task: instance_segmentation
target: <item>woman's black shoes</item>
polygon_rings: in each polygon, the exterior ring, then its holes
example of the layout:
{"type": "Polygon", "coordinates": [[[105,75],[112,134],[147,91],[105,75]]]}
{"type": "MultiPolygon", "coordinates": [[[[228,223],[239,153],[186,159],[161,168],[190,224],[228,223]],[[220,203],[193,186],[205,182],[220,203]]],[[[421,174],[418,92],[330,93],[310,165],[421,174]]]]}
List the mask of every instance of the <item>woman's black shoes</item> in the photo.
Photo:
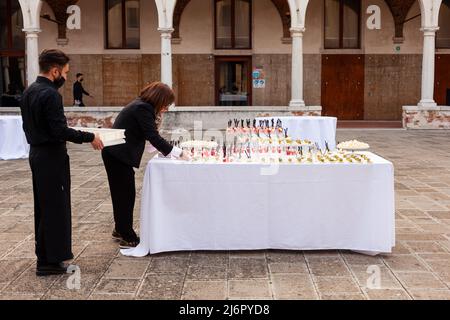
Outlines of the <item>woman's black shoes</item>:
{"type": "Polygon", "coordinates": [[[119,241],[123,239],[121,235],[114,229],[112,233],[112,237],[114,240],[118,240],[119,241]]]}
{"type": "Polygon", "coordinates": [[[136,236],[133,240],[126,240],[114,229],[112,233],[112,238],[119,241],[119,245],[121,249],[127,249],[136,247],[139,243],[140,242],[140,238],[136,236]]]}
{"type": "Polygon", "coordinates": [[[127,241],[123,239],[120,241],[119,245],[121,249],[127,249],[134,248],[138,246],[140,241],[139,237],[135,240],[131,241],[127,241]]]}

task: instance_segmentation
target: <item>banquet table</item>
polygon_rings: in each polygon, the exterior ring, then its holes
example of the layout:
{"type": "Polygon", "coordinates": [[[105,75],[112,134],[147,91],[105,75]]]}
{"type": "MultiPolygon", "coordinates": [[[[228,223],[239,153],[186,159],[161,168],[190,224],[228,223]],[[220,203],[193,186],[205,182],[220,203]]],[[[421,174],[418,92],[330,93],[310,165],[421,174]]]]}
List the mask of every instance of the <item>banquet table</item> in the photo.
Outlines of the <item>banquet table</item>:
{"type": "Polygon", "coordinates": [[[197,163],[155,158],[149,162],[146,169],[142,193],[140,220],[140,244],[135,248],[121,250],[123,255],[140,257],[160,252],[206,250],[247,250],[270,249],[303,250],[339,249],[356,251],[373,255],[390,252],[395,243],[394,170],[392,163],[372,153],[367,153],[374,161],[369,164],[346,163],[336,164],[279,164],[273,165],[254,163],[197,163]]]}
{"type": "Polygon", "coordinates": [[[306,139],[319,144],[321,149],[325,149],[326,145],[325,142],[328,143],[330,150],[334,150],[336,146],[336,137],[337,119],[336,117],[316,116],[291,116],[279,117],[273,116],[275,117],[260,117],[256,118],[257,121],[264,120],[270,120],[274,119],[275,123],[279,118],[282,122],[282,127],[288,129],[288,135],[295,139],[306,139]]]}
{"type": "Polygon", "coordinates": [[[4,160],[21,159],[28,158],[29,150],[29,146],[22,128],[22,120],[21,116],[16,116],[9,115],[5,116],[0,116],[0,160],[4,160]]]}

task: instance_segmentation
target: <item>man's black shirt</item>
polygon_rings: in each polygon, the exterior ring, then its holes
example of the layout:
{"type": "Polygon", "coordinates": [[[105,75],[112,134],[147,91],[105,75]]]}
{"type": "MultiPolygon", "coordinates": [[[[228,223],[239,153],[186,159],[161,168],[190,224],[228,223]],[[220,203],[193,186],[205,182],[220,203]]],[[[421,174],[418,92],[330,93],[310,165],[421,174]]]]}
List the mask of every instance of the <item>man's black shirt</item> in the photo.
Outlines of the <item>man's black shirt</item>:
{"type": "Polygon", "coordinates": [[[23,127],[28,143],[33,146],[57,143],[68,141],[76,143],[91,142],[96,138],[94,134],[80,131],[72,129],[67,126],[67,120],[64,114],[64,110],[62,97],[54,86],[53,82],[46,78],[39,76],[36,81],[27,88],[24,93],[20,104],[23,123],[23,127]]]}

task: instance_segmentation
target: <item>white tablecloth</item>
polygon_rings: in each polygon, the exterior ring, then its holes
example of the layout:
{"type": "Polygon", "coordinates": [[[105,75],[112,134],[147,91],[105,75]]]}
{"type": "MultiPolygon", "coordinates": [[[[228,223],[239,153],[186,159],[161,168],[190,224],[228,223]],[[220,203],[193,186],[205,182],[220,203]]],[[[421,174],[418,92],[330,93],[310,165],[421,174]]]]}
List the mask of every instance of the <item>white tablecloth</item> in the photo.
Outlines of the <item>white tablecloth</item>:
{"type": "Polygon", "coordinates": [[[288,129],[288,135],[295,139],[306,139],[318,143],[321,149],[325,149],[325,142],[327,142],[331,150],[334,150],[336,146],[336,138],[337,118],[333,117],[308,116],[275,117],[262,117],[256,118],[257,121],[262,120],[270,120],[274,119],[275,123],[279,118],[282,122],[282,126],[288,129]]]}
{"type": "Polygon", "coordinates": [[[29,150],[29,146],[22,128],[22,120],[21,116],[0,116],[0,160],[23,159],[28,158],[29,150]]]}
{"type": "Polygon", "coordinates": [[[280,165],[276,174],[270,175],[260,174],[269,171],[268,165],[256,164],[204,164],[188,163],[172,160],[152,159],[147,166],[142,194],[140,226],[141,242],[138,247],[121,251],[124,255],[141,257],[151,253],[185,250],[236,250],[281,249],[311,250],[322,249],[345,249],[370,253],[390,252],[395,243],[395,221],[393,164],[372,154],[374,164],[330,164],[280,165]]]}

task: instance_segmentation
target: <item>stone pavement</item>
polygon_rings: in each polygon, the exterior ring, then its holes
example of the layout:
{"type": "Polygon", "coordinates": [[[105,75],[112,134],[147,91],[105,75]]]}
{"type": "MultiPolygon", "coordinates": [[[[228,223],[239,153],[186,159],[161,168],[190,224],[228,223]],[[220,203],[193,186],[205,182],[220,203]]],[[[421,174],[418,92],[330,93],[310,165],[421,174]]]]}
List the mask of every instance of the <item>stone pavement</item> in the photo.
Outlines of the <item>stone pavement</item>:
{"type": "MultiPolygon", "coordinates": [[[[112,211],[106,177],[99,153],[92,151],[90,146],[70,145],[72,176],[73,242],[75,262],[81,269],[81,286],[70,290],[67,285],[68,275],[37,278],[34,273],[35,264],[33,232],[33,204],[30,173],[27,160],[0,161],[0,298],[5,299],[276,299],[450,299],[450,132],[424,131],[382,130],[352,131],[338,131],[338,140],[357,138],[371,143],[373,151],[394,162],[396,178],[396,229],[397,243],[394,253],[377,257],[371,257],[345,251],[307,252],[274,251],[238,252],[189,252],[160,254],[143,258],[129,258],[119,255],[117,243],[111,239],[112,223],[112,211]],[[381,289],[367,288],[367,267],[377,265],[381,273],[381,289]]],[[[140,191],[146,160],[144,159],[142,167],[135,176],[140,191]]],[[[139,198],[134,215],[139,218],[139,198]]]]}

